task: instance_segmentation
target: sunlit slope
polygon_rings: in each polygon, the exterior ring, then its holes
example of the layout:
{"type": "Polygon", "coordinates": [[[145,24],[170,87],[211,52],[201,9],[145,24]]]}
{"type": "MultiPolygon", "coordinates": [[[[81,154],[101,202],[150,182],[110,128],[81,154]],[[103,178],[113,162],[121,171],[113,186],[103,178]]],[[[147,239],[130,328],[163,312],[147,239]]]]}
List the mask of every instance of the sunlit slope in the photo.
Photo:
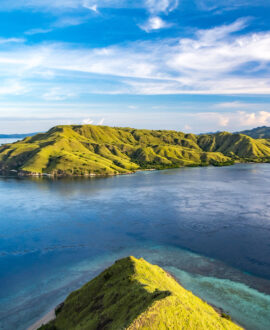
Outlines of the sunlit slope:
{"type": "Polygon", "coordinates": [[[172,276],[159,267],[152,265],[144,260],[130,257],[120,260],[80,289],[70,294],[63,306],[57,313],[56,319],[41,329],[53,330],[61,329],[65,330],[102,329],[178,329],[216,329],[241,329],[237,325],[222,317],[210,306],[177,283],[172,276]]]}
{"type": "Polygon", "coordinates": [[[249,160],[258,161],[269,158],[270,149],[265,140],[257,140],[245,135],[241,134],[233,134],[226,132],[223,132],[215,134],[207,135],[202,135],[198,137],[198,145],[204,150],[210,152],[219,152],[236,159],[240,158],[249,160]]]}
{"type": "Polygon", "coordinates": [[[18,142],[0,147],[0,170],[5,171],[17,171],[22,174],[83,175],[108,175],[128,173],[141,168],[166,168],[184,166],[209,165],[223,165],[230,164],[235,161],[270,161],[270,150],[269,141],[263,140],[256,140],[241,134],[220,133],[200,136],[173,131],[153,130],[139,130],[128,128],[114,128],[105,126],[83,125],[71,125],[69,126],[56,126],[46,133],[33,136],[18,142]]]}

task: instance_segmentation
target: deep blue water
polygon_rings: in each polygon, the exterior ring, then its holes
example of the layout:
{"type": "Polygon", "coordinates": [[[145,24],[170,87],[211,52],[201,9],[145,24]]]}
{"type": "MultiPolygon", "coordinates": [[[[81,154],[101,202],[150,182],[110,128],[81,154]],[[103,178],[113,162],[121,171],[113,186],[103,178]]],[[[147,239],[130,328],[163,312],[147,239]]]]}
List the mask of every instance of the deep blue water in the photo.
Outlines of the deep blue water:
{"type": "Polygon", "coordinates": [[[0,329],[25,329],[62,301],[73,290],[92,278],[120,257],[134,255],[158,264],[173,273],[185,287],[209,302],[229,312],[235,320],[249,329],[270,329],[270,164],[249,164],[223,167],[188,168],[149,172],[139,172],[133,175],[91,179],[60,179],[0,178],[0,329]]]}

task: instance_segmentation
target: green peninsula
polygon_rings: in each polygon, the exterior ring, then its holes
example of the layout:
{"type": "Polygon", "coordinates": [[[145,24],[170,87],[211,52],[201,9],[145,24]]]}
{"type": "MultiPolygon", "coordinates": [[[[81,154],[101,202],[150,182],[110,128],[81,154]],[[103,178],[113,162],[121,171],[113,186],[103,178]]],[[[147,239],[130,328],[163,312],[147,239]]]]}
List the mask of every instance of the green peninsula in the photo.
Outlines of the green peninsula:
{"type": "Polygon", "coordinates": [[[34,135],[12,144],[7,144],[0,147],[0,172],[5,173],[13,172],[22,175],[79,175],[91,176],[98,175],[112,175],[130,173],[142,169],[159,169],[186,166],[198,166],[213,165],[217,166],[230,165],[236,162],[270,162],[270,141],[266,139],[255,139],[242,134],[233,134],[225,132],[202,135],[187,134],[177,131],[155,130],[147,130],[127,128],[116,128],[105,126],[83,125],[64,125],[54,127],[47,132],[34,135]]]}
{"type": "Polygon", "coordinates": [[[42,330],[74,330],[95,329],[110,330],[127,329],[131,330],[140,329],[189,329],[212,330],[225,329],[232,330],[241,328],[215,311],[213,307],[183,288],[172,276],[156,265],[152,265],[143,259],[137,259],[133,257],[128,257],[117,261],[113,265],[80,289],[70,294],[62,305],[56,312],[56,319],[41,327],[42,330]]]}

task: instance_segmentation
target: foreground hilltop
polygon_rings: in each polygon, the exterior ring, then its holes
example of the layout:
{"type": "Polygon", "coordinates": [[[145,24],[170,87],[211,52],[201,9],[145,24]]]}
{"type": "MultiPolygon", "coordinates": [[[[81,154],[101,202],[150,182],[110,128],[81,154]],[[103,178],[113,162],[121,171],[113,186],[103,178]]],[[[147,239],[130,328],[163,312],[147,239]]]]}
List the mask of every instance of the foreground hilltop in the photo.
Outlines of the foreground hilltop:
{"type": "Polygon", "coordinates": [[[62,175],[109,175],[129,173],[139,169],[152,168],[158,169],[183,166],[214,165],[228,165],[237,162],[270,162],[270,141],[263,139],[256,139],[240,134],[233,134],[225,132],[202,135],[187,134],[175,131],[155,130],[143,130],[128,128],[114,128],[106,126],[82,125],[68,125],[66,126],[57,126],[51,129],[46,133],[38,134],[12,144],[8,144],[0,147],[0,171],[5,172],[13,171],[22,174],[28,174],[37,175],[41,174],[62,175]]]}
{"type": "Polygon", "coordinates": [[[216,329],[241,329],[240,327],[220,315],[210,306],[177,283],[172,276],[159,267],[152,265],[144,260],[130,257],[120,260],[80,289],[70,294],[62,306],[56,310],[56,319],[39,329],[45,330],[100,329],[128,329],[132,330],[139,329],[216,329]]]}

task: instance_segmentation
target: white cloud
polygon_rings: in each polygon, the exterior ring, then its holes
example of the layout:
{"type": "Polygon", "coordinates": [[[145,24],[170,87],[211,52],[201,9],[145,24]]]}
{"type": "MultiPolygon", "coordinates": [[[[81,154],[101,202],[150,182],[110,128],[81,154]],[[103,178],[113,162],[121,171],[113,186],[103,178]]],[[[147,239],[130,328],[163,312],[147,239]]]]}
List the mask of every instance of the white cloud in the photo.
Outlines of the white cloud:
{"type": "Polygon", "coordinates": [[[243,111],[239,111],[238,113],[239,117],[239,121],[242,127],[243,126],[248,126],[253,127],[257,126],[270,125],[270,112],[266,111],[260,111],[256,113],[255,112],[251,113],[247,113],[243,111]]]}
{"type": "Polygon", "coordinates": [[[264,0],[256,0],[256,3],[252,0],[237,0],[239,1],[231,0],[194,0],[197,5],[199,9],[207,11],[216,11],[221,12],[224,10],[230,10],[248,7],[253,6],[251,7],[261,6],[265,7],[269,6],[269,2],[268,2],[264,0]]]}
{"type": "Polygon", "coordinates": [[[21,95],[26,93],[29,92],[29,88],[21,82],[19,81],[10,79],[2,82],[0,88],[0,96],[13,95],[21,95]]]}
{"type": "Polygon", "coordinates": [[[92,119],[88,118],[87,118],[83,120],[82,123],[84,125],[89,125],[93,124],[94,121],[92,119]]]}
{"type": "Polygon", "coordinates": [[[83,7],[95,12],[98,13],[98,7],[96,3],[94,4],[93,4],[89,1],[85,0],[82,5],[83,5],[83,7]]]}
{"type": "Polygon", "coordinates": [[[235,32],[237,32],[244,29],[247,25],[248,19],[242,18],[241,18],[232,23],[232,24],[215,27],[211,29],[205,30],[200,30],[197,32],[197,36],[200,41],[201,45],[199,46],[205,46],[203,47],[211,46],[214,42],[222,40],[229,35],[235,32]]]}
{"type": "Polygon", "coordinates": [[[224,114],[213,112],[209,113],[205,112],[199,113],[195,115],[193,114],[190,115],[190,119],[200,122],[202,128],[206,127],[213,128],[216,130],[222,130],[226,129],[233,130],[242,130],[246,128],[251,128],[261,126],[270,126],[270,111],[246,112],[248,111],[235,111],[237,112],[232,112],[224,114]]]}
{"type": "Polygon", "coordinates": [[[255,108],[253,107],[257,105],[255,105],[251,103],[250,104],[244,103],[237,101],[235,101],[231,102],[224,102],[212,105],[216,108],[227,109],[235,109],[251,107],[255,108]]]}
{"type": "Polygon", "coordinates": [[[155,14],[163,12],[169,12],[174,10],[178,7],[179,1],[180,0],[146,0],[145,2],[146,6],[151,13],[155,14]]]}
{"type": "Polygon", "coordinates": [[[78,9],[84,8],[92,10],[99,8],[144,8],[153,14],[157,14],[162,12],[167,13],[177,8],[179,0],[139,0],[135,1],[125,0],[45,0],[23,0],[25,1],[17,0],[1,0],[1,11],[20,8],[33,8],[37,10],[53,11],[57,10],[61,12],[73,9],[73,10],[78,9]]]}
{"type": "Polygon", "coordinates": [[[106,118],[106,125],[127,127],[157,129],[173,129],[187,132],[198,133],[220,131],[239,131],[250,128],[263,125],[270,126],[270,113],[269,104],[265,106],[265,110],[253,111],[234,111],[223,113],[217,111],[207,112],[207,107],[201,108],[199,113],[196,105],[189,106],[181,105],[181,111],[174,111],[180,107],[171,108],[169,104],[163,107],[156,108],[153,116],[153,111],[146,111],[142,109],[135,111],[126,111],[126,105],[122,104],[114,105],[113,113],[109,103],[99,104],[79,104],[67,102],[43,102],[41,103],[8,103],[0,102],[0,130],[4,132],[8,130],[12,133],[12,127],[16,126],[23,131],[32,131],[35,129],[39,131],[44,131],[55,125],[62,124],[94,124],[103,125],[101,118],[106,118]],[[227,124],[225,127],[223,119],[227,119],[227,124]],[[189,111],[192,107],[192,112],[189,111]]]}
{"type": "Polygon", "coordinates": [[[170,27],[171,25],[171,24],[164,21],[164,20],[157,16],[156,16],[148,18],[148,21],[143,24],[139,25],[139,27],[143,30],[147,32],[150,32],[154,30],[158,30],[163,28],[170,27]]]}
{"type": "Polygon", "coordinates": [[[50,28],[46,29],[39,28],[35,28],[37,29],[32,29],[25,32],[26,35],[44,34],[51,32],[54,29],[50,28]]]}
{"type": "Polygon", "coordinates": [[[77,90],[81,89],[83,93],[91,93],[160,94],[270,94],[270,31],[258,33],[248,33],[240,35],[234,33],[244,28],[247,24],[246,20],[238,20],[231,24],[206,30],[200,30],[195,33],[193,38],[181,38],[142,42],[138,41],[120,46],[111,46],[103,48],[73,48],[74,45],[55,43],[31,46],[23,44],[8,46],[0,50],[0,76],[6,79],[11,79],[15,77],[29,81],[38,79],[41,85],[46,78],[46,72],[53,72],[51,79],[64,79],[65,84],[77,85],[77,90]],[[109,82],[105,85],[97,85],[98,80],[92,75],[96,75],[109,82]],[[84,80],[78,78],[83,73],[84,80]]]}
{"type": "Polygon", "coordinates": [[[47,101],[62,101],[70,98],[74,96],[75,95],[74,93],[63,90],[64,89],[59,87],[56,87],[52,88],[47,92],[42,95],[42,98],[47,101]]]}
{"type": "Polygon", "coordinates": [[[185,125],[184,126],[184,130],[186,131],[190,131],[191,130],[191,126],[187,124],[185,125]]]}
{"type": "Polygon", "coordinates": [[[103,118],[96,124],[99,125],[103,125],[105,119],[103,118]]]}
{"type": "Polygon", "coordinates": [[[24,43],[25,41],[25,39],[21,38],[0,38],[0,44],[16,43],[24,43]]]}
{"type": "Polygon", "coordinates": [[[52,27],[55,28],[62,28],[71,26],[75,26],[80,25],[86,22],[88,18],[89,17],[81,16],[62,16],[52,24],[52,27]]]}
{"type": "Polygon", "coordinates": [[[227,116],[223,115],[221,117],[220,115],[219,121],[219,125],[223,127],[224,127],[228,126],[229,122],[229,118],[227,116]]]}
{"type": "Polygon", "coordinates": [[[35,8],[40,9],[71,8],[76,8],[81,5],[82,1],[78,0],[45,0],[47,1],[41,0],[22,0],[24,1],[18,0],[2,0],[1,3],[1,9],[3,10],[21,8],[35,8]]]}

